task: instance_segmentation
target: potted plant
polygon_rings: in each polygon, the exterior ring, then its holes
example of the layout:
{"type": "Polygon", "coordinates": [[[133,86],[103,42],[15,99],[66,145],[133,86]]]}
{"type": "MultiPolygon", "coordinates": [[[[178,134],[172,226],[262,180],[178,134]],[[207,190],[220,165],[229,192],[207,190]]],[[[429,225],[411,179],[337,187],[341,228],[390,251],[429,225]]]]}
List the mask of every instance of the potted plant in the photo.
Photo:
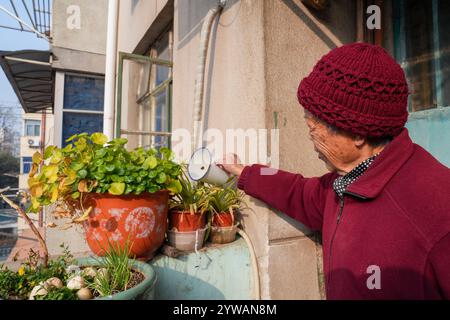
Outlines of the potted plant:
{"type": "Polygon", "coordinates": [[[206,217],[203,209],[206,198],[205,188],[203,184],[191,182],[184,170],[180,175],[179,180],[181,187],[179,192],[171,197],[170,201],[169,224],[168,239],[170,244],[177,249],[188,251],[197,249],[202,247],[203,243],[203,239],[206,231],[206,217]]]}
{"type": "Polygon", "coordinates": [[[130,254],[142,260],[147,260],[152,257],[164,240],[167,223],[169,193],[175,194],[181,191],[181,185],[178,179],[182,167],[172,161],[172,152],[167,148],[145,150],[141,148],[129,151],[125,147],[127,139],[118,138],[108,142],[107,137],[101,133],[87,134],[83,132],[68,139],[69,144],[63,149],[53,146],[47,147],[43,154],[36,152],[33,157],[33,162],[28,182],[31,196],[30,212],[38,212],[41,207],[55,203],[56,207],[52,214],[57,218],[65,217],[71,219],[70,224],[80,224],[85,228],[87,244],[96,255],[105,255],[104,249],[111,242],[124,246],[126,241],[130,241],[130,254]]]}
{"type": "Polygon", "coordinates": [[[210,240],[214,243],[228,243],[235,240],[237,229],[237,225],[235,217],[235,212],[240,209],[243,203],[243,193],[236,188],[234,179],[230,179],[223,187],[213,186],[209,186],[207,189],[207,198],[204,204],[203,210],[209,212],[209,223],[211,227],[210,240]]]}
{"type": "Polygon", "coordinates": [[[63,255],[51,261],[46,265],[39,263],[39,256],[31,250],[28,260],[15,272],[0,266],[0,299],[9,300],[80,300],[103,299],[123,300],[142,299],[153,299],[156,280],[155,272],[150,265],[128,258],[130,253],[128,247],[110,246],[106,251],[105,257],[97,258],[87,258],[75,259],[65,247],[63,255]]]}

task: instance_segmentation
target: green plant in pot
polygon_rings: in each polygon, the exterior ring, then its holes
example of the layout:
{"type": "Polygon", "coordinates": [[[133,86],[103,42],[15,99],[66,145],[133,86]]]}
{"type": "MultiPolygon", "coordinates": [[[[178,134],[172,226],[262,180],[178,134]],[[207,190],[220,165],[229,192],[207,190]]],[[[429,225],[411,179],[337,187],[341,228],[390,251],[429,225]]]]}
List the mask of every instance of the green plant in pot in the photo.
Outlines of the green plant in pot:
{"type": "Polygon", "coordinates": [[[53,146],[47,147],[43,154],[36,152],[33,157],[33,162],[28,182],[31,196],[31,212],[38,212],[42,206],[55,204],[52,213],[55,218],[69,218],[69,227],[76,223],[85,227],[87,244],[96,255],[104,255],[110,241],[124,247],[127,240],[131,243],[130,254],[142,260],[150,259],[164,240],[167,223],[168,202],[169,196],[180,192],[182,187],[178,179],[182,168],[173,161],[172,152],[167,148],[145,150],[141,148],[129,151],[125,147],[127,139],[118,138],[108,142],[107,137],[101,133],[88,134],[84,133],[73,136],[67,140],[69,144],[63,149],[53,146]]]}
{"type": "Polygon", "coordinates": [[[207,195],[203,209],[209,213],[209,223],[211,227],[211,233],[210,237],[212,242],[217,243],[226,243],[234,241],[237,228],[236,218],[235,217],[236,211],[240,209],[245,203],[243,200],[243,192],[239,190],[235,187],[236,185],[234,178],[229,180],[226,184],[221,187],[217,186],[208,186],[206,191],[207,195]]]}
{"type": "Polygon", "coordinates": [[[130,254],[128,244],[123,248],[117,244],[105,249],[106,257],[91,257],[75,259],[65,247],[62,255],[49,261],[47,265],[41,264],[37,253],[31,251],[28,258],[16,272],[4,267],[0,267],[0,299],[11,300],[80,300],[103,299],[123,300],[142,299],[154,299],[156,276],[152,267],[145,263],[127,258],[130,254]]]}
{"type": "Polygon", "coordinates": [[[185,171],[182,171],[179,180],[181,187],[181,191],[171,197],[170,201],[169,224],[168,238],[171,245],[181,250],[189,251],[197,249],[201,247],[203,243],[203,238],[206,231],[206,221],[205,202],[207,198],[206,190],[204,184],[200,182],[198,183],[191,181],[185,171]]]}

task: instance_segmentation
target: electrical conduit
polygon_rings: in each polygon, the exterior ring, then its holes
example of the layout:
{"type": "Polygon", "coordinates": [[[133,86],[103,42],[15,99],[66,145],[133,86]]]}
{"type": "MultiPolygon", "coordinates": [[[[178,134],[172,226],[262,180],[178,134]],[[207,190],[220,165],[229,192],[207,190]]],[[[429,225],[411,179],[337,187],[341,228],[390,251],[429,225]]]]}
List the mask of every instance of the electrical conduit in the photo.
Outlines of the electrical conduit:
{"type": "Polygon", "coordinates": [[[210,34],[214,20],[222,11],[225,6],[226,2],[225,0],[220,0],[217,6],[209,10],[208,14],[206,16],[201,30],[200,39],[199,61],[196,70],[196,75],[194,97],[193,122],[191,146],[191,151],[193,152],[201,145],[198,140],[202,138],[203,130],[202,121],[203,107],[204,87],[206,63],[210,34]]]}

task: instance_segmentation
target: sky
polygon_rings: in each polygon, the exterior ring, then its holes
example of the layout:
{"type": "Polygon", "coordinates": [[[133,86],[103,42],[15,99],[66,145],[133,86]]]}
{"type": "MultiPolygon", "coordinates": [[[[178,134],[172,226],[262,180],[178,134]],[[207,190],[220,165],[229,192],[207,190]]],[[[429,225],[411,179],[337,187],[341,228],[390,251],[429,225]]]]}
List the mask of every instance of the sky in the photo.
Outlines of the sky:
{"type": "MultiPolygon", "coordinates": [[[[11,51],[28,49],[45,50],[49,50],[49,45],[47,41],[39,38],[33,33],[24,32],[0,28],[0,51],[11,51]]],[[[20,111],[20,106],[18,100],[5,75],[2,68],[0,66],[0,104],[11,106],[19,105],[19,113],[20,111]]],[[[2,25],[18,27],[19,25],[15,20],[2,11],[0,9],[0,25],[2,25]]],[[[20,16],[28,23],[27,15],[21,1],[17,0],[13,0],[20,16]]],[[[0,6],[2,6],[9,11],[13,12],[10,2],[10,0],[0,0],[0,6]]],[[[33,0],[24,0],[29,4],[33,0]]]]}

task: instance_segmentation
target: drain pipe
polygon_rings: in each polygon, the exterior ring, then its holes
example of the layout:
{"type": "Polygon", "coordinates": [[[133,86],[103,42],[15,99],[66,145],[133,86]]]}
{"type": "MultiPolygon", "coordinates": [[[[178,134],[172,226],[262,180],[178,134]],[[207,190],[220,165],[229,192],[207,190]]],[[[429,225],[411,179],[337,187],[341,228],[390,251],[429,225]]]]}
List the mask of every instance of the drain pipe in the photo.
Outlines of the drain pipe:
{"type": "Polygon", "coordinates": [[[109,139],[114,139],[114,120],[115,98],[116,67],[117,53],[117,32],[119,8],[119,0],[108,0],[108,15],[106,52],[105,73],[104,111],[103,132],[109,139]]]}
{"type": "Polygon", "coordinates": [[[194,98],[193,121],[191,148],[192,153],[200,146],[199,139],[199,134],[201,139],[203,128],[202,119],[203,109],[204,85],[205,77],[206,61],[207,57],[210,34],[214,20],[222,11],[226,4],[226,0],[219,0],[218,5],[210,10],[206,16],[203,24],[200,36],[200,44],[199,59],[196,72],[196,76],[194,98]]]}
{"type": "Polygon", "coordinates": [[[254,296],[255,300],[261,300],[261,298],[259,276],[258,264],[255,252],[255,250],[251,241],[249,237],[242,229],[238,228],[238,233],[245,241],[249,249],[251,261],[252,263],[252,271],[254,286],[254,296]]]}

